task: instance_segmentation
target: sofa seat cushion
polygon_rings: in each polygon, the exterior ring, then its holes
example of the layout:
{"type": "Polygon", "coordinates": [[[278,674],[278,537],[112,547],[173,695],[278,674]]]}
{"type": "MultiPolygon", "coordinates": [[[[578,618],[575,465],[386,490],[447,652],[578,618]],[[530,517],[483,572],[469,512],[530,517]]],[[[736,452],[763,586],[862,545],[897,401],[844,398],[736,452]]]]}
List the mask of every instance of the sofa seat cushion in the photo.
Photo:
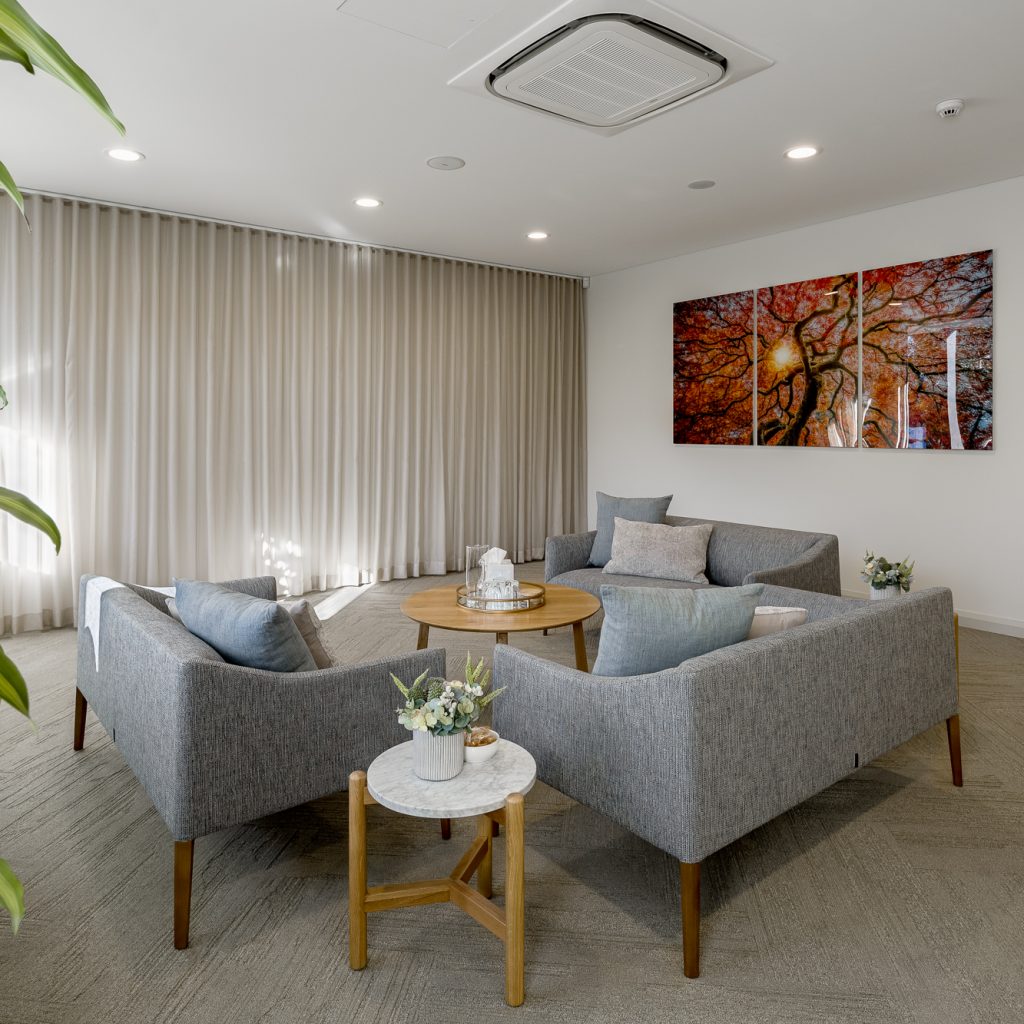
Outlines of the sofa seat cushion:
{"type": "Polygon", "coordinates": [[[706,589],[708,585],[686,581],[605,573],[602,568],[588,567],[587,568],[571,570],[551,579],[550,583],[572,587],[585,591],[599,597],[602,585],[608,585],[630,587],[645,587],[675,589],[706,589]]]}
{"type": "Polygon", "coordinates": [[[231,591],[212,583],[182,580],[176,582],[175,603],[183,625],[217,651],[225,660],[234,664],[277,672],[290,672],[315,670],[317,666],[303,637],[287,609],[273,601],[231,591]]]}
{"type": "Polygon", "coordinates": [[[689,659],[747,640],[755,609],[765,587],[759,583],[733,588],[707,588],[687,590],[640,587],[601,587],[601,598],[605,613],[598,653],[593,672],[596,676],[630,676],[651,673],[674,667],[689,659]]]}

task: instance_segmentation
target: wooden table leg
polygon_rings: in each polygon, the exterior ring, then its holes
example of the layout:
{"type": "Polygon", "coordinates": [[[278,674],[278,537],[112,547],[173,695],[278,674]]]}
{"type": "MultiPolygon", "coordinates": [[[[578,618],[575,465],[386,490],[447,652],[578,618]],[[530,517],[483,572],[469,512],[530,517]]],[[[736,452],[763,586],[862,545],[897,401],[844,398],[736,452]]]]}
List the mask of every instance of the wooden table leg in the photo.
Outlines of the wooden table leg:
{"type": "Polygon", "coordinates": [[[486,898],[490,899],[492,895],[492,865],[493,861],[492,852],[493,848],[491,820],[485,815],[478,818],[477,838],[486,844],[486,852],[477,869],[477,891],[486,898]]]}
{"type": "Polygon", "coordinates": [[[524,980],[524,930],[525,904],[524,881],[524,797],[520,794],[511,794],[506,803],[506,898],[505,905],[506,927],[506,1003],[511,1006],[520,1006],[525,999],[524,980]]]}
{"type": "Polygon", "coordinates": [[[589,668],[585,643],[585,636],[582,622],[575,622],[572,627],[575,652],[576,664],[577,669],[584,672],[589,672],[589,668]]]}
{"type": "Polygon", "coordinates": [[[356,771],[349,776],[349,945],[350,968],[357,970],[365,968],[367,961],[367,930],[365,904],[367,875],[365,794],[366,788],[366,772],[356,771]]]}
{"type": "Polygon", "coordinates": [[[425,623],[420,623],[418,631],[417,650],[426,649],[428,645],[429,633],[429,625],[425,623]]]}
{"type": "Polygon", "coordinates": [[[497,632],[496,635],[496,643],[501,644],[508,645],[508,632],[497,632]]]}
{"type": "Polygon", "coordinates": [[[451,819],[446,818],[440,819],[441,831],[441,838],[446,841],[451,839],[451,819]]]}

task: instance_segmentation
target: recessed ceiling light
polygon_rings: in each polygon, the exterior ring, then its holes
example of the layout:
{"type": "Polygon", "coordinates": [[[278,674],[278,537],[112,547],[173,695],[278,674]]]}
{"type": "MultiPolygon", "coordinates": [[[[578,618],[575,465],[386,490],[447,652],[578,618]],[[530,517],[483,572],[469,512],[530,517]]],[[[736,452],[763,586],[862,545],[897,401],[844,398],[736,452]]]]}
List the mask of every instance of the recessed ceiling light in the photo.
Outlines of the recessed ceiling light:
{"type": "Polygon", "coordinates": [[[539,230],[535,230],[527,233],[527,238],[531,240],[544,240],[549,237],[547,232],[539,230]]]}
{"type": "Polygon", "coordinates": [[[716,185],[715,181],[711,179],[698,179],[688,183],[688,188],[698,190],[710,189],[716,185]]]}
{"type": "Polygon", "coordinates": [[[381,200],[371,197],[360,197],[354,200],[354,204],[362,208],[377,208],[383,205],[381,200]]]}
{"type": "Polygon", "coordinates": [[[456,156],[437,156],[427,160],[427,165],[434,169],[450,171],[460,169],[465,166],[465,160],[456,156]]]}
{"type": "Polygon", "coordinates": [[[819,151],[817,147],[809,145],[802,145],[788,149],[785,154],[787,158],[795,160],[803,160],[817,155],[819,151]]]}
{"type": "Polygon", "coordinates": [[[127,148],[112,148],[105,151],[110,158],[123,162],[137,162],[144,159],[144,154],[138,151],[127,148]]]}

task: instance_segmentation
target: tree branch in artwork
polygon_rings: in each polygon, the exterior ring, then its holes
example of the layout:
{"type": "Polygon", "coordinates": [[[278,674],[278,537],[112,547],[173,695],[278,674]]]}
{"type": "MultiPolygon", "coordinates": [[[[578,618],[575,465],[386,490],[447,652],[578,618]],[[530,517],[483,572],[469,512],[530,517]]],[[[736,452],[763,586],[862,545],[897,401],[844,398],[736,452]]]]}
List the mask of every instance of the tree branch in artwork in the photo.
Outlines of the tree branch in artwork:
{"type": "Polygon", "coordinates": [[[992,445],[992,255],[991,250],[868,271],[863,274],[863,433],[865,444],[872,447],[919,447],[985,449],[992,445]]]}
{"type": "Polygon", "coordinates": [[[754,366],[753,343],[753,292],[747,291],[677,303],[674,308],[674,441],[683,444],[751,444],[754,366]]]}
{"type": "Polygon", "coordinates": [[[850,446],[856,444],[857,352],[857,282],[856,273],[760,289],[758,293],[758,443],[774,445],[850,446]]]}

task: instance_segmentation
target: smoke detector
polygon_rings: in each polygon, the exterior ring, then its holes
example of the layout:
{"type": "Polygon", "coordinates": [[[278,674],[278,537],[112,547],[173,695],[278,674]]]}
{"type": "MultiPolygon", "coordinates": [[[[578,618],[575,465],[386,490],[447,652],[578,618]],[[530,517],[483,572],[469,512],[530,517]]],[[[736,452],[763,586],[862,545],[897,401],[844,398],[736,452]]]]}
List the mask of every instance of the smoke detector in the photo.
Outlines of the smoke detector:
{"type": "MultiPolygon", "coordinates": [[[[607,0],[564,0],[532,24],[527,24],[513,37],[500,42],[494,37],[507,20],[484,26],[470,38],[476,47],[494,47],[448,81],[448,85],[484,96],[493,102],[495,97],[573,123],[609,136],[675,107],[694,100],[771,66],[770,60],[652,0],[617,0],[615,12],[609,13],[607,0]]],[[[465,53],[468,42],[458,47],[465,53]]]]}
{"type": "Polygon", "coordinates": [[[591,16],[569,23],[508,59],[490,75],[489,86],[496,95],[592,126],[605,128],[620,126],[716,84],[726,72],[727,58],[709,48],[641,18],[616,14],[591,16]]]}
{"type": "Polygon", "coordinates": [[[960,99],[950,99],[939,102],[936,107],[936,113],[940,119],[956,118],[962,111],[965,103],[960,99]]]}

